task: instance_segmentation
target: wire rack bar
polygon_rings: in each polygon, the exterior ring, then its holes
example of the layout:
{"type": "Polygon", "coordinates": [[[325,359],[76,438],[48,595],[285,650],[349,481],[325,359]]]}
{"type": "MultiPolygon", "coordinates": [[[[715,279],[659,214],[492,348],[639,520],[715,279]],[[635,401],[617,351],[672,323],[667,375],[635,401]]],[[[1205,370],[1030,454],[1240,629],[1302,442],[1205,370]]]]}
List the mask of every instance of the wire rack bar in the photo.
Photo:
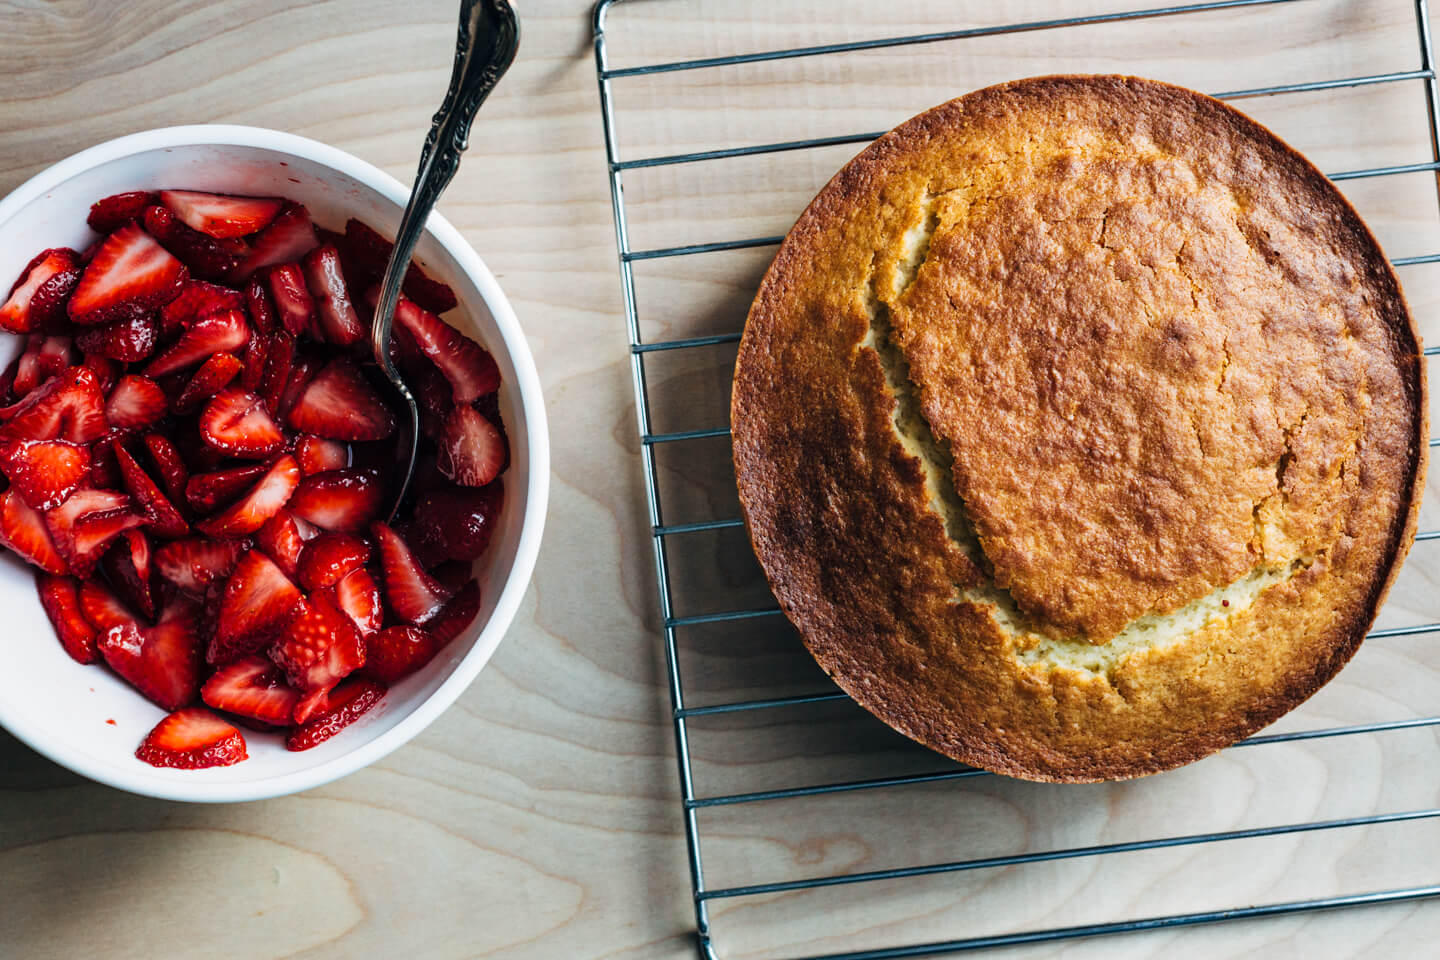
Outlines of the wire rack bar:
{"type": "MultiPolygon", "coordinates": [[[[738,342],[742,336],[738,332],[710,336],[696,337],[646,343],[638,343],[632,344],[631,351],[637,353],[643,353],[711,346],[738,342]]],[[[1440,260],[1440,254],[1435,258],[1440,260]]]]}

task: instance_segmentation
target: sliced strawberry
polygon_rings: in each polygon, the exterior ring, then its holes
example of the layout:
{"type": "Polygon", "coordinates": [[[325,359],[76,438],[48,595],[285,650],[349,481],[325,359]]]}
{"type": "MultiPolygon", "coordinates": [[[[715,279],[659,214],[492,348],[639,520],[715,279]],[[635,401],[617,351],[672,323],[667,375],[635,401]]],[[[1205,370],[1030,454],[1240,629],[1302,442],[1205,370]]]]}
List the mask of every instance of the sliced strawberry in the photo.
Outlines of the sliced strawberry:
{"type": "Polygon", "coordinates": [[[278,323],[275,311],[267,292],[267,284],[259,277],[252,277],[247,284],[243,294],[245,308],[253,328],[258,333],[268,335],[277,329],[278,323]]]}
{"type": "Polygon", "coordinates": [[[395,617],[412,624],[422,625],[437,615],[452,594],[425,571],[407,545],[394,530],[384,523],[376,522],[371,527],[372,534],[379,547],[381,557],[382,585],[387,606],[395,617]]]}
{"type": "Polygon", "coordinates": [[[144,372],[151,377],[159,377],[199,363],[216,353],[235,351],[246,345],[251,335],[243,314],[237,310],[222,310],[205,315],[193,322],[181,335],[179,339],[150,362],[144,372]]]}
{"type": "Polygon", "coordinates": [[[123,226],[142,217],[147,207],[159,201],[154,193],[143,191],[137,191],[117,194],[105,197],[93,204],[87,218],[87,223],[92,229],[101,234],[109,234],[123,226]]]}
{"type": "Polygon", "coordinates": [[[280,322],[284,329],[294,337],[312,334],[315,326],[315,302],[307,288],[302,270],[298,263],[288,263],[271,268],[268,272],[267,281],[280,322]]]}
{"type": "Polygon", "coordinates": [[[398,625],[383,629],[367,640],[367,658],[364,670],[365,675],[389,684],[395,683],[424,666],[438,653],[442,646],[427,630],[411,625],[398,625]]]}
{"type": "Polygon", "coordinates": [[[160,576],[182,590],[197,598],[203,597],[212,584],[222,584],[229,578],[241,556],[248,548],[244,541],[189,538],[166,543],[155,552],[154,565],[160,576]]]}
{"type": "Polygon", "coordinates": [[[253,239],[250,253],[230,272],[229,279],[237,284],[248,279],[259,269],[276,264],[297,261],[312,249],[317,243],[315,231],[305,207],[295,204],[282,211],[269,226],[253,239]]]}
{"type": "Polygon", "coordinates": [[[15,373],[11,383],[12,395],[18,399],[23,398],[59,371],[71,365],[70,346],[71,342],[69,337],[48,337],[43,334],[35,333],[28,336],[25,348],[15,362],[15,373]],[[57,341],[54,347],[49,346],[51,340],[57,341]]]}
{"type": "Polygon", "coordinates": [[[229,288],[198,280],[191,280],[185,285],[180,294],[160,311],[161,337],[169,338],[182,330],[195,320],[212,313],[228,310],[239,310],[243,302],[241,294],[229,288]]]}
{"type": "Polygon", "coordinates": [[[286,684],[281,671],[269,660],[260,656],[251,656],[217,670],[201,689],[202,700],[211,707],[279,726],[290,725],[300,695],[286,684]]]}
{"type": "Polygon", "coordinates": [[[62,575],[68,573],[68,567],[55,545],[42,515],[27,505],[15,489],[6,489],[0,496],[0,545],[7,547],[24,560],[51,574],[62,575]]]}
{"type": "Polygon", "coordinates": [[[75,339],[75,345],[88,357],[94,355],[128,363],[142,360],[150,356],[156,348],[158,333],[158,326],[154,315],[149,312],[135,315],[124,316],[107,324],[90,327],[80,332],[75,339]]]}
{"type": "Polygon", "coordinates": [[[308,476],[313,474],[346,467],[349,462],[349,450],[345,444],[335,441],[309,435],[304,435],[297,439],[295,454],[303,473],[308,476]]]}
{"type": "Polygon", "coordinates": [[[446,486],[427,491],[417,498],[413,516],[412,544],[416,539],[438,544],[447,559],[471,562],[483,555],[491,540],[503,506],[504,494],[502,477],[481,488],[471,488],[446,486]]]}
{"type": "Polygon", "coordinates": [[[322,362],[313,355],[302,355],[297,358],[291,368],[288,381],[279,395],[274,416],[284,422],[319,371],[322,362]]]}
{"type": "Polygon", "coordinates": [[[229,353],[216,353],[204,362],[180,393],[173,405],[176,412],[182,414],[188,413],[199,407],[201,403],[213,397],[239,375],[244,365],[239,359],[229,353]]]}
{"type": "Polygon", "coordinates": [[[183,223],[166,207],[154,205],[146,209],[143,218],[144,229],[165,248],[189,268],[195,277],[204,280],[217,280],[227,275],[251,252],[249,246],[241,239],[218,239],[195,230],[183,223]]]}
{"type": "Polygon", "coordinates": [[[44,251],[32,260],[13,286],[5,302],[0,307],[0,329],[14,333],[42,330],[65,318],[65,303],[80,280],[81,272],[78,254],[69,248],[52,248],[44,251]]]}
{"type": "Polygon", "coordinates": [[[259,231],[273,221],[284,203],[280,199],[234,196],[179,190],[160,191],[159,201],[189,227],[213,237],[222,239],[240,237],[259,231]]]}
{"type": "Polygon", "coordinates": [[[370,547],[363,539],[349,534],[328,532],[324,533],[305,544],[298,560],[298,578],[302,587],[308,591],[315,591],[334,584],[351,572],[364,566],[370,558],[370,547]]]}
{"type": "Polygon", "coordinates": [[[492,355],[480,345],[433,314],[402,297],[395,311],[395,321],[412,336],[418,349],[439,368],[451,385],[455,404],[467,405],[482,396],[498,390],[501,380],[499,370],[492,355]]]}
{"type": "Polygon", "coordinates": [[[383,506],[384,488],[376,471],[346,468],[326,472],[305,478],[296,490],[288,507],[295,515],[325,530],[352,533],[362,532],[379,514],[383,506]]]}
{"type": "Polygon", "coordinates": [[[98,580],[85,580],[79,586],[79,602],[84,617],[94,627],[98,634],[102,634],[114,627],[138,623],[138,617],[116,594],[98,580]]]}
{"type": "Polygon", "coordinates": [[[146,524],[156,535],[167,538],[183,536],[189,531],[189,526],[174,504],[123,446],[115,443],[114,452],[123,483],[145,516],[146,524]]]}
{"type": "Polygon", "coordinates": [[[325,698],[324,711],[290,732],[286,740],[286,748],[293,751],[309,749],[329,739],[353,722],[383,699],[386,689],[382,684],[363,678],[357,678],[332,689],[325,698]]]}
{"type": "Polygon", "coordinates": [[[60,505],[44,514],[44,522],[57,549],[72,573],[79,577],[88,576],[109,542],[124,531],[140,526],[145,520],[144,516],[134,511],[131,498],[115,491],[84,489],[75,492],[60,505]]]}
{"type": "Polygon", "coordinates": [[[396,427],[394,414],[351,362],[343,358],[330,363],[309,383],[287,416],[287,423],[297,430],[330,439],[350,441],[367,441],[383,439],[393,434],[396,427]]]}
{"type": "Polygon", "coordinates": [[[116,459],[115,448],[126,435],[121,432],[114,432],[94,442],[90,448],[91,463],[88,486],[103,489],[117,489],[123,485],[123,479],[116,459]]]}
{"type": "MultiPolygon", "coordinates": [[[[321,595],[313,597],[300,601],[292,618],[270,648],[270,658],[284,670],[290,683],[303,693],[331,688],[339,681],[365,664],[365,643],[352,621],[321,595]]],[[[297,716],[297,722],[304,722],[305,718],[297,716]]]]}
{"type": "Polygon", "coordinates": [[[299,559],[306,544],[294,518],[288,511],[281,509],[264,523],[256,533],[256,545],[270,556],[292,580],[296,579],[299,559]]]}
{"type": "Polygon", "coordinates": [[[347,288],[341,265],[339,252],[334,246],[324,245],[309,253],[304,260],[305,280],[310,291],[315,296],[319,329],[327,342],[344,347],[364,340],[366,333],[347,288]]]}
{"type": "Polygon", "coordinates": [[[111,392],[105,406],[106,417],[112,427],[125,430],[142,430],[162,419],[167,411],[167,398],[153,379],[139,375],[129,374],[120,378],[111,392]]]}
{"type": "Polygon", "coordinates": [[[224,390],[211,399],[199,417],[200,434],[208,445],[217,450],[237,457],[256,459],[268,457],[284,445],[284,437],[280,429],[265,408],[261,397],[233,388],[224,390]]]}
{"type": "Polygon", "coordinates": [[[383,626],[384,613],[379,586],[368,569],[360,568],[349,573],[323,592],[340,610],[348,615],[362,635],[367,637],[383,626]]]}
{"type": "Polygon", "coordinates": [[[17,440],[0,445],[0,468],[24,500],[36,510],[48,510],[61,504],[90,474],[91,458],[89,450],[83,446],[60,440],[17,440]]]}
{"type": "Polygon", "coordinates": [[[154,766],[189,770],[233,765],[247,758],[248,754],[243,735],[235,727],[204,708],[192,707],[171,713],[152,729],[136,752],[137,758],[154,766]]]}
{"type": "Polygon", "coordinates": [[[100,565],[106,576],[125,601],[149,620],[156,616],[156,604],[151,582],[152,563],[149,543],[141,530],[128,530],[117,538],[103,556],[100,565]]]}
{"type": "Polygon", "coordinates": [[[196,619],[198,605],[182,595],[173,600],[154,627],[144,627],[134,622],[111,627],[100,636],[98,646],[107,663],[136,689],[163,708],[173,710],[193,702],[199,694],[200,653],[196,619]]]}
{"type": "Polygon", "coordinates": [[[214,537],[240,537],[257,531],[285,505],[301,481],[300,469],[292,456],[282,455],[269,468],[250,492],[222,511],[196,523],[196,528],[201,532],[214,537]]]}
{"type": "MultiPolygon", "coordinates": [[[[387,267],[393,244],[361,221],[352,219],[347,222],[343,247],[348,259],[363,271],[370,280],[378,281],[387,267]]],[[[449,286],[430,277],[412,262],[408,267],[402,286],[404,294],[428,311],[443,313],[457,306],[457,300],[453,291],[449,286]]]]}
{"type": "Polygon", "coordinates": [[[80,608],[78,582],[69,576],[53,576],[37,572],[36,583],[42,605],[54,628],[65,652],[73,659],[82,664],[93,663],[98,658],[97,633],[80,608]]]}
{"type": "Polygon", "coordinates": [[[210,513],[236,499],[244,492],[251,489],[270,468],[269,464],[257,463],[213,472],[196,474],[190,477],[185,488],[185,501],[198,513],[210,513]]]}
{"type": "Polygon", "coordinates": [[[442,648],[471,625],[479,611],[481,600],[481,593],[478,581],[472,578],[466,581],[440,611],[425,627],[442,648]]]}
{"type": "Polygon", "coordinates": [[[102,244],[86,268],[67,305],[68,315],[75,323],[98,324],[149,311],[168,303],[178,295],[186,277],[186,267],[134,223],[129,223],[110,235],[102,244]]]}
{"type": "Polygon", "coordinates": [[[32,439],[39,440],[62,439],[79,444],[89,444],[108,433],[109,427],[105,412],[105,398],[94,372],[83,366],[69,368],[29,393],[22,402],[7,410],[10,419],[0,431],[0,439],[32,439]]]}
{"type": "Polygon", "coordinates": [[[214,636],[207,656],[211,663],[220,666],[256,652],[287,624],[296,606],[303,600],[301,593],[276,564],[261,551],[251,550],[240,559],[225,586],[221,599],[214,636]]]}
{"type": "Polygon", "coordinates": [[[417,369],[404,371],[404,378],[416,400],[419,413],[419,424],[422,435],[437,441],[442,432],[445,419],[454,405],[450,384],[437,369],[422,358],[423,365],[417,369]]]}
{"type": "Polygon", "coordinates": [[[439,449],[438,466],[442,473],[462,486],[482,487],[495,480],[506,461],[506,442],[492,422],[469,405],[457,405],[446,418],[438,444],[439,449]]]}
{"type": "Polygon", "coordinates": [[[267,410],[274,414],[278,411],[281,398],[290,379],[295,358],[295,343],[293,338],[282,330],[277,330],[266,339],[265,367],[258,393],[264,398],[267,410]]]}
{"type": "Polygon", "coordinates": [[[145,436],[144,442],[168,495],[172,502],[177,504],[185,501],[189,472],[173,443],[165,435],[152,433],[145,436]]]}
{"type": "Polygon", "coordinates": [[[245,392],[260,393],[268,354],[269,337],[256,333],[246,347],[242,356],[243,363],[238,384],[245,392]]]}

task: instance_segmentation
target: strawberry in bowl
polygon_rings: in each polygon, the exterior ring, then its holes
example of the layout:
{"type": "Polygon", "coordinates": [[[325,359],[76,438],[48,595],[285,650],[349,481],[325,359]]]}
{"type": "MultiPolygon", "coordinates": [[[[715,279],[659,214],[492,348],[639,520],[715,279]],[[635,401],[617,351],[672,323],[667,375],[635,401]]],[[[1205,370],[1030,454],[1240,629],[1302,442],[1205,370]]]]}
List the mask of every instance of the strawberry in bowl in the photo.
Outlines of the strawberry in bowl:
{"type": "MultiPolygon", "coordinates": [[[[247,128],[222,128],[262,146],[181,142],[131,183],[119,176],[153,154],[142,135],[98,147],[100,165],[58,181],[71,210],[78,206],[77,180],[105,184],[60,242],[48,242],[19,262],[0,315],[15,354],[0,378],[0,541],[12,558],[0,572],[0,593],[13,594],[22,563],[46,625],[0,646],[50,644],[49,652],[24,651],[53,695],[88,671],[78,690],[103,699],[106,730],[80,731],[72,708],[63,750],[36,733],[37,699],[8,702],[0,679],[0,723],[56,759],[115,786],[184,799],[242,799],[302,788],[354,769],[414,734],[468,684],[498,642],[528,578],[543,507],[543,418],[527,350],[491,277],[456,236],[433,261],[411,264],[394,327],[391,354],[422,403],[420,457],[410,496],[389,519],[400,429],[396,400],[368,357],[371,311],[390,241],[368,224],[404,195],[385,175],[312,142],[247,128]],[[199,182],[170,168],[183,152],[226,155],[227,183],[199,182]],[[101,770],[86,756],[101,739],[111,745],[101,770]],[[472,333],[477,304],[498,336],[472,333]],[[130,737],[127,764],[112,754],[122,730],[130,737]],[[203,779],[196,790],[174,785],[185,774],[203,779]],[[255,776],[230,773],[254,764],[255,776]]],[[[0,204],[0,239],[15,244],[10,219],[57,220],[31,182],[0,204]]],[[[187,142],[214,127],[157,131],[187,142]]]]}

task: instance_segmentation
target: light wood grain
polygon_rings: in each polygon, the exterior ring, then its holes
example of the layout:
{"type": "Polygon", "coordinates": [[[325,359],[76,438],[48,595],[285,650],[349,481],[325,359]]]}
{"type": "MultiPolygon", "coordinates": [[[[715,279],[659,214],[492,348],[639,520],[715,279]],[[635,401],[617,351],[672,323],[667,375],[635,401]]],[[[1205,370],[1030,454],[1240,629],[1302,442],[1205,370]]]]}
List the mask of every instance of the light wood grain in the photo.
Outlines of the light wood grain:
{"type": "MultiPolygon", "coordinates": [[[[484,111],[464,166],[442,205],[497,274],[527,329],[547,393],[555,459],[550,520],[532,591],[497,657],[460,701],[414,742],[373,767],[303,796],[241,806],[197,807],[145,800],[82,782],[0,734],[0,957],[679,958],[693,956],[693,921],[590,40],[588,0],[526,0],[521,58],[484,111]]],[[[173,123],[227,121],[287,129],[336,144],[405,179],[448,72],[454,6],[446,0],[217,1],[0,0],[0,193],[68,153],[117,134],[173,123]]],[[[1424,730],[1244,748],[1144,782],[1060,789],[991,778],[709,809],[699,814],[708,884],[718,887],[1435,806],[1440,798],[1436,732],[1424,730]]],[[[1116,26],[1084,28],[616,81],[624,158],[887,128],[914,112],[988,81],[1075,69],[1144,73],[1212,90],[1413,68],[1419,61],[1409,0],[1307,0],[1298,4],[1116,26]]],[[[785,957],[1440,881],[1440,827],[1423,821],[994,869],[716,902],[713,931],[721,957],[785,957]]],[[[610,14],[615,66],[1148,5],[1132,2],[935,2],[817,3],[812,0],[630,0],[610,14]]],[[[700,797],[945,768],[945,764],[844,702],[694,721],[692,745],[700,797]]],[[[856,146],[630,172],[625,181],[636,247],[779,234],[856,146]]],[[[1390,957],[1427,955],[1440,931],[1440,905],[1406,905],[1010,950],[1003,957],[1390,957]]],[[[1332,171],[1428,159],[1422,89],[1416,83],[1240,103],[1332,171]]],[[[678,640],[687,695],[698,705],[822,690],[827,685],[784,621],[774,617],[683,629],[678,640]]],[[[1371,641],[1338,680],[1276,728],[1294,730],[1440,714],[1440,640],[1423,637],[1371,641]]],[[[647,340],[736,331],[771,250],[759,249],[636,264],[641,330],[647,340]]],[[[668,544],[678,614],[765,605],[770,599],[740,530],[678,536],[668,544]]],[[[724,425],[734,345],[653,356],[646,365],[657,432],[724,425]]],[[[668,523],[738,516],[726,441],[671,444],[656,451],[668,523]]],[[[1393,256],[1440,252],[1435,180],[1424,174],[1345,185],[1393,256]]],[[[1384,625],[1440,620],[1440,545],[1418,547],[1381,619],[1384,625]]],[[[1427,335],[1440,335],[1440,266],[1401,271],[1427,335]]],[[[1440,512],[1427,505],[1421,526],[1440,527],[1440,512]]]]}

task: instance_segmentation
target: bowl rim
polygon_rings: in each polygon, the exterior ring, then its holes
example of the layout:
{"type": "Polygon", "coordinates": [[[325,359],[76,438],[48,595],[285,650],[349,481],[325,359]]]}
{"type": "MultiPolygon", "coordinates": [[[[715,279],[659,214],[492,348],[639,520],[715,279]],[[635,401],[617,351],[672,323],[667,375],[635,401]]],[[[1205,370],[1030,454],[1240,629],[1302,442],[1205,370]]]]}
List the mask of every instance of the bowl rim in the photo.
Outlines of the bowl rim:
{"type": "MultiPolygon", "coordinates": [[[[94,768],[84,754],[74,753],[48,739],[44,728],[13,715],[0,701],[0,726],[43,756],[94,781],[144,796],[186,802],[239,802],[284,796],[328,784],[384,757],[416,736],[457,700],[490,659],[514,619],[533,575],[547,508],[549,480],[549,437],[540,381],[529,346],[512,307],[490,270],[462,234],[438,210],[430,214],[426,228],[471,278],[492,315],[515,371],[518,395],[526,426],[529,472],[525,509],[514,559],[490,617],[473,644],[441,685],[389,730],[328,761],[294,772],[236,784],[161,779],[110,767],[94,768]]],[[[198,124],[153,128],[104,141],[46,167],[0,199],[0,231],[18,210],[88,169],[138,153],[180,146],[240,146],[274,150],[324,165],[368,187],[403,208],[411,189],[374,165],[336,147],[299,135],[267,128],[229,124],[198,124]]]]}

